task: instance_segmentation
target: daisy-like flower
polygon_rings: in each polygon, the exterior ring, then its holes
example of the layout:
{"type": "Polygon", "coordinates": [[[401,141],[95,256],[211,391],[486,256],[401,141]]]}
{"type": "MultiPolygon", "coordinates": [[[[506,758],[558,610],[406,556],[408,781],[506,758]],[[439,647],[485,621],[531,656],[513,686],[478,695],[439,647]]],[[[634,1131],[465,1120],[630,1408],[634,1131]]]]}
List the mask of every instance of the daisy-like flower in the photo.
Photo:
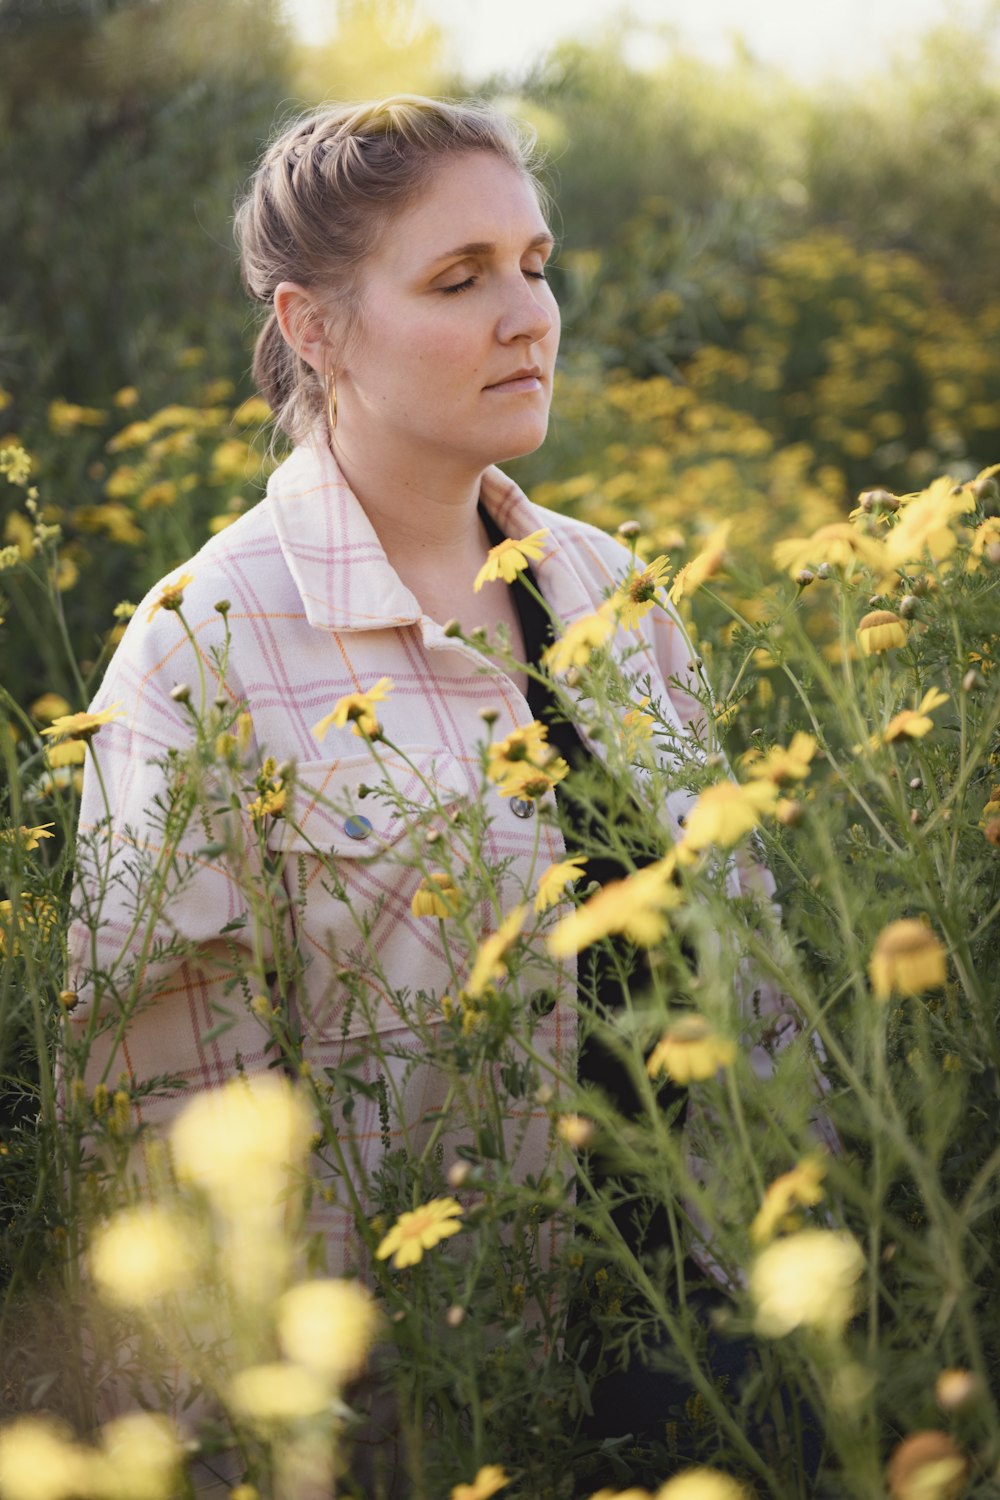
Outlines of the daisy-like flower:
{"type": "Polygon", "coordinates": [[[505,956],[521,932],[526,909],[524,905],[518,905],[505,917],[497,931],[489,935],[481,944],[467,982],[465,992],[472,1000],[479,999],[490,982],[505,978],[508,972],[505,956]]]}
{"type": "Polygon", "coordinates": [[[474,591],[478,592],[486,582],[502,579],[506,583],[512,583],[519,572],[527,568],[530,561],[538,561],[543,555],[542,539],[548,536],[548,529],[543,529],[530,534],[521,540],[507,538],[489,550],[486,561],[477,574],[473,584],[474,591]]]}
{"type": "Polygon", "coordinates": [[[881,543],[870,538],[861,530],[847,522],[837,522],[821,527],[808,538],[787,538],[775,544],[772,553],[775,564],[795,577],[805,568],[824,564],[840,568],[848,575],[858,563],[880,570],[885,566],[881,543]]]}
{"type": "Polygon", "coordinates": [[[948,701],[949,695],[936,688],[931,688],[925,694],[915,709],[906,709],[895,715],[880,734],[874,734],[869,741],[870,749],[876,749],[880,744],[893,742],[905,738],[922,738],[934,728],[934,722],[929,716],[931,711],[948,701]]]}
{"type": "Polygon", "coordinates": [[[891,1500],[958,1500],[967,1490],[968,1460],[948,1433],[938,1430],[925,1430],[910,1434],[894,1450],[886,1469],[886,1479],[891,1500]]]}
{"type": "Polygon", "coordinates": [[[798,1229],[800,1224],[794,1212],[797,1208],[814,1206],[823,1199],[822,1182],[826,1172],[825,1164],[817,1157],[807,1157],[797,1164],[794,1168],[778,1177],[766,1190],[761,1207],[750,1226],[750,1240],[757,1245],[768,1243],[780,1229],[798,1229]]]}
{"type": "Polygon", "coordinates": [[[680,903],[681,893],[672,881],[675,864],[673,856],[641,869],[623,880],[608,883],[586,902],[563,919],[547,938],[548,951],[555,957],[569,957],[610,935],[621,934],[640,946],[650,946],[661,939],[667,928],[666,913],[680,903]]]}
{"type": "Polygon", "coordinates": [[[991,516],[975,528],[966,566],[968,572],[977,571],[988,549],[1000,545],[1000,516],[991,516]]]}
{"type": "Polygon", "coordinates": [[[570,625],[563,635],[543,652],[542,663],[554,674],[559,675],[574,667],[586,666],[594,652],[606,645],[615,632],[614,599],[601,605],[597,611],[586,616],[570,625]]]}
{"type": "Polygon", "coordinates": [[[20,950],[20,938],[27,937],[34,939],[47,937],[56,922],[56,908],[46,897],[22,892],[15,916],[14,903],[8,899],[0,901],[0,956],[6,952],[9,942],[11,954],[16,955],[20,950]]]}
{"type": "Polygon", "coordinates": [[[919,919],[905,918],[889,923],[878,936],[869,965],[869,974],[876,999],[887,1001],[895,994],[905,997],[913,997],[943,984],[946,977],[946,953],[942,944],[929,925],[919,919]]]}
{"type": "Polygon", "coordinates": [[[82,764],[86,758],[86,742],[81,739],[71,739],[46,747],[45,758],[46,765],[51,769],[55,770],[69,766],[82,764]]]}
{"type": "Polygon", "coordinates": [[[47,691],[31,703],[29,711],[33,718],[50,723],[58,717],[71,715],[71,708],[69,703],[62,695],[47,691]]]}
{"type": "Polygon", "coordinates": [[[582,1150],[589,1146],[594,1139],[596,1131],[593,1121],[584,1116],[572,1113],[559,1116],[556,1122],[556,1133],[562,1141],[573,1149],[582,1150]]]}
{"type": "Polygon", "coordinates": [[[628,630],[636,628],[641,620],[653,607],[656,602],[657,592],[671,569],[667,557],[662,554],[640,571],[634,571],[611,596],[622,627],[628,630]]]}
{"type": "Polygon", "coordinates": [[[540,876],[534,902],[534,908],[537,913],[543,912],[560,900],[567,886],[580,878],[587,863],[585,856],[576,855],[550,865],[540,876]]]}
{"type": "Polygon", "coordinates": [[[159,610],[176,611],[180,609],[183,603],[183,592],[194,580],[194,576],[188,573],[184,573],[164,585],[160,593],[147,612],[147,623],[151,621],[159,610]]]}
{"type": "Polygon", "coordinates": [[[381,1241],[375,1253],[377,1259],[384,1260],[392,1256],[394,1267],[401,1269],[419,1263],[425,1250],[432,1249],[442,1240],[459,1232],[461,1226],[459,1221],[464,1209],[453,1197],[434,1199],[412,1211],[403,1212],[381,1241]]]}
{"type": "Polygon", "coordinates": [[[124,716],[124,711],[118,702],[108,708],[97,712],[81,712],[57,717],[50,725],[39,732],[43,736],[51,736],[57,739],[74,738],[84,741],[91,739],[103,725],[124,716]]]}
{"type": "Polygon", "coordinates": [[[678,571],[669,591],[671,601],[675,604],[692,595],[706,582],[716,575],[722,567],[725,557],[727,539],[732,525],[731,521],[725,521],[713,529],[700,552],[678,571]]]}
{"type": "Polygon", "coordinates": [[[789,782],[803,780],[809,773],[810,765],[817,748],[817,740],[810,734],[798,730],[787,748],[776,746],[746,764],[747,773],[751,778],[769,780],[777,786],[785,785],[789,782]]]}
{"type": "Polygon", "coordinates": [[[743,785],[729,780],[720,782],[704,790],[687,816],[683,840],[677,846],[677,857],[683,862],[691,862],[706,846],[732,847],[759,822],[762,814],[773,810],[778,799],[778,787],[771,779],[759,779],[743,785]]]}
{"type": "Polygon", "coordinates": [[[453,1487],[450,1492],[450,1500],[488,1500],[512,1482],[500,1465],[487,1465],[480,1468],[471,1484],[461,1483],[453,1487]]]}
{"type": "Polygon", "coordinates": [[[26,852],[31,852],[39,847],[40,840],[53,838],[54,834],[50,831],[55,825],[51,823],[34,827],[21,826],[16,829],[12,828],[0,830],[0,843],[18,844],[26,852]]]}
{"type": "Polygon", "coordinates": [[[261,820],[267,816],[280,817],[284,813],[287,797],[286,789],[281,779],[277,778],[272,785],[262,788],[258,797],[248,804],[247,811],[252,819],[261,820]]]}
{"type": "Polygon", "coordinates": [[[802,1326],[830,1334],[840,1334],[851,1315],[855,1298],[855,1284],[865,1268],[864,1256],[857,1242],[847,1233],[808,1228],[771,1244],[758,1256],[750,1276],[750,1293],[756,1306],[755,1329],[765,1337],[782,1337],[802,1326]]]}
{"type": "Polygon", "coordinates": [[[748,1500],[748,1494],[744,1487],[729,1476],[720,1471],[708,1468],[698,1467],[683,1471],[660,1487],[652,1500],[748,1500]]]}
{"type": "Polygon", "coordinates": [[[383,677],[366,692],[356,692],[345,695],[338,700],[331,712],[314,725],[311,732],[321,743],[331,726],[343,729],[350,721],[354,733],[361,737],[373,738],[379,731],[378,719],[373,705],[384,700],[393,687],[391,678],[383,677]]]}
{"type": "Polygon", "coordinates": [[[548,727],[536,720],[514,730],[503,739],[490,744],[487,751],[487,777],[498,785],[500,795],[533,798],[543,794],[568,774],[569,768],[566,762],[554,752],[547,742],[548,727]]]}
{"type": "Polygon", "coordinates": [[[451,875],[446,872],[432,872],[429,876],[422,880],[412,898],[411,909],[413,915],[419,917],[431,917],[443,919],[454,916],[459,893],[451,875]]]}
{"type": "Polygon", "coordinates": [[[373,1298],[361,1284],[355,1281],[323,1278],[302,1282],[292,1287],[281,1296],[276,1307],[278,1334],[282,1350],[287,1358],[339,1384],[361,1373],[378,1330],[378,1315],[373,1298]]]}
{"type": "Polygon", "coordinates": [[[928,554],[933,562],[940,562],[949,557],[958,545],[958,535],[952,523],[960,516],[975,508],[975,498],[969,492],[957,487],[949,477],[943,476],[932,483],[928,489],[914,497],[905,499],[896,523],[886,537],[884,545],[886,562],[891,569],[923,561],[928,554]]]}
{"type": "Polygon", "coordinates": [[[681,1017],[666,1030],[648,1058],[646,1064],[647,1072],[652,1079],[664,1073],[676,1083],[685,1084],[694,1081],[703,1081],[714,1076],[719,1069],[731,1065],[736,1055],[735,1043],[715,1033],[705,1018],[693,1013],[681,1017]]]}
{"type": "Polygon", "coordinates": [[[894,612],[886,610],[877,610],[867,613],[859,622],[857,634],[859,643],[864,654],[868,656],[904,646],[906,642],[906,627],[904,621],[894,612]]]}

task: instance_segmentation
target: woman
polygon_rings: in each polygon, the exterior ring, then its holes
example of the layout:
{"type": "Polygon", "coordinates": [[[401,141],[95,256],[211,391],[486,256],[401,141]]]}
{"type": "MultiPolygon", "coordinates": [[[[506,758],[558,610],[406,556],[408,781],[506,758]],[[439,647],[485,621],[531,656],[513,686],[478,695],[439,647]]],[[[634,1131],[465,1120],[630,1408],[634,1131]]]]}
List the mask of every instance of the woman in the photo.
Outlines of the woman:
{"type": "MultiPolygon", "coordinates": [[[[317,743],[314,727],[352,694],[357,727],[380,725],[383,769],[404,799],[453,815],[480,796],[484,716],[498,742],[545,717],[564,756],[595,749],[559,720],[544,692],[487,648],[504,633],[516,660],[538,659],[548,625],[519,584],[476,581],[507,538],[537,537],[532,581],[564,628],[593,613],[632,564],[629,551],[591,526],[536,509],[494,464],[535,450],[545,437],[559,334],[559,312],[544,272],[554,244],[525,147],[506,118],[482,109],[407,97],[323,112],[293,125],[267,151],[238,214],[245,286],[270,311],[256,349],[254,376],[295,450],[271,477],[266,498],[151,594],[130,624],[92,709],[123,708],[95,742],[100,773],[86,775],[81,825],[98,861],[113,861],[95,922],[74,929],[76,964],[100,976],[98,1008],[114,1016],[116,974],[139,962],[143,1002],[94,1040],[90,1074],[109,1080],[126,1071],[136,1120],[166,1120],[192,1092],[270,1064],[268,1018],[282,956],[247,918],[246,875],[262,857],[283,856],[288,899],[283,940],[306,960],[296,1003],[304,1058],[317,1076],[356,1056],[373,1029],[399,1069],[390,1136],[417,1141],[446,1094],[433,1067],[412,1065],[417,1042],[395,1000],[401,990],[441,997],[469,976],[451,970],[435,924],[413,914],[421,870],[369,857],[401,846],[410,831],[398,805],[358,797],[372,780],[372,753],[347,720],[317,743]],[[163,831],[164,761],[191,745],[191,688],[203,673],[224,707],[249,713],[256,759],[296,763],[294,817],[277,795],[246,817],[241,881],[197,823],[175,844],[163,831]],[[162,862],[174,886],[153,931],[139,921],[127,874],[137,849],[162,862]],[[331,856],[343,889],[333,890],[318,852],[331,856]],[[229,639],[224,676],[218,663],[224,616],[229,639]],[[100,827],[107,811],[113,839],[110,855],[100,827]],[[187,1084],[148,1090],[151,1078],[187,1084]],[[465,639],[485,631],[484,650],[465,639]]],[[[498,874],[499,907],[478,914],[483,939],[565,851],[556,821],[540,815],[556,796],[554,775],[519,796],[494,783],[486,790],[484,859],[498,874]]],[[[665,717],[680,731],[699,709],[675,684],[690,671],[691,650],[677,618],[657,608],[628,639],[665,717]]],[[[565,971],[561,993],[533,1029],[534,1050],[572,1074],[577,1032],[573,975],[565,971]]],[[[552,1154],[550,1117],[538,1103],[507,1142],[520,1173],[539,1172],[552,1154]]],[[[346,1126],[369,1173],[385,1148],[377,1092],[369,1087],[346,1126]]],[[[332,1271],[357,1258],[348,1182],[340,1181],[326,1229],[332,1271]]],[[[663,814],[675,834],[687,800],[679,793],[663,814]]],[[[94,1009],[74,1013],[81,1035],[94,1028],[94,1009]]],[[[380,1065],[363,1054],[366,1084],[375,1085],[380,1065]]],[[[456,1120],[451,1144],[465,1139],[474,1122],[456,1120]]],[[[538,991],[552,985],[550,959],[539,968],[538,991]]]]}

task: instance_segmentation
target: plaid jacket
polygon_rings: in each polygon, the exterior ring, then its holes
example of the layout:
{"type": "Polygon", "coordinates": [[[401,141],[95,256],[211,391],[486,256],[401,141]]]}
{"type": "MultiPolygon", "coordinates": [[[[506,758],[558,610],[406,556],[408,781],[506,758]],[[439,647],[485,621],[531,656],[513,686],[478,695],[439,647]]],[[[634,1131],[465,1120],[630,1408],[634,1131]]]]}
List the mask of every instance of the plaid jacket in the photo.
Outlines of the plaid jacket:
{"type": "MultiPolygon", "coordinates": [[[[420,871],[369,855],[406,842],[408,817],[373,796],[357,806],[373,826],[366,838],[353,837],[342,808],[361,782],[373,783],[371,753],[349,729],[332,729],[320,746],[310,730],[344,693],[367,690],[385,675],[395,686],[378,710],[386,737],[406,755],[383,754],[393,785],[416,804],[428,796],[420,771],[446,811],[480,795],[481,708],[495,706],[497,738],[533,717],[507,673],[425,615],[390,565],[371,525],[328,450],[301,446],[274,472],[264,501],[213,539],[192,559],[182,607],[207,675],[209,701],[220,689],[212,653],[224,640],[217,600],[229,599],[230,650],[223,692],[250,710],[258,754],[297,763],[295,818],[269,820],[268,843],[286,854],[286,879],[305,899],[289,936],[306,961],[298,1004],[306,1057],[315,1072],[350,1057],[372,1080],[376,1069],[361,1043],[369,1025],[345,1001],[344,976],[351,973],[376,989],[376,1027],[386,1048],[399,1054],[397,1135],[443,1104],[444,1084],[433,1067],[404,1065],[419,1043],[394,1003],[393,990],[442,994],[454,988],[435,922],[410,913],[420,871]],[[336,900],[316,849],[332,853],[347,900],[336,900]],[[365,954],[376,954],[384,988],[365,954]]],[[[133,1016],[123,1036],[112,1030],[96,1043],[90,1077],[182,1075],[191,1090],[218,1087],[240,1063],[250,1073],[268,1066],[266,1027],[233,986],[232,943],[251,943],[241,884],[196,828],[168,855],[188,873],[152,938],[180,935],[198,944],[199,956],[171,965],[146,944],[145,984],[152,998],[133,1016]],[[219,1033],[220,1014],[234,1023],[219,1033]]],[[[80,832],[96,829],[106,815],[102,779],[110,806],[113,877],[101,909],[95,948],[81,923],[71,931],[71,956],[85,1001],[73,1015],[74,1026],[88,1026],[86,973],[91,962],[110,970],[144,940],[126,870],[136,844],[163,855],[154,809],[165,785],[158,759],[191,743],[190,719],[170,691],[185,682],[197,697],[199,664],[177,614],[162,610],[146,618],[162,584],[138,607],[92,707],[123,706],[125,717],[102,728],[93,743],[102,777],[87,767],[80,832]]],[[[495,467],[483,476],[482,500],[505,534],[516,538],[547,527],[546,555],[534,568],[540,589],[565,626],[593,611],[630,564],[627,549],[592,526],[537,508],[495,467]]],[[[553,824],[525,819],[490,788],[484,853],[492,868],[504,870],[502,908],[507,910],[565,850],[553,824]]],[[[642,621],[642,656],[629,667],[663,685],[660,697],[681,726],[698,708],[669,681],[687,673],[692,650],[677,619],[657,609],[642,621]]],[[[534,1046],[572,1069],[576,1013],[563,998],[539,1023],[534,1046]]],[[[532,1114],[515,1123],[519,1170],[538,1173],[550,1154],[549,1122],[542,1108],[526,1105],[532,1114]]],[[[376,1103],[361,1100],[350,1121],[351,1138],[369,1170],[383,1150],[376,1103]]],[[[334,1271],[349,1259],[347,1216],[334,1213],[326,1225],[334,1271]]],[[[168,1118],[184,1100],[177,1094],[134,1105],[140,1119],[168,1118]]],[[[264,945],[250,963],[263,984],[274,954],[264,945]]],[[[678,793],[664,815],[674,826],[687,801],[678,793]]],[[[246,819],[245,869],[259,857],[246,819]]],[[[94,889],[93,871],[82,865],[81,890],[94,889]]],[[[483,935],[497,926],[496,914],[483,909],[483,935]]]]}

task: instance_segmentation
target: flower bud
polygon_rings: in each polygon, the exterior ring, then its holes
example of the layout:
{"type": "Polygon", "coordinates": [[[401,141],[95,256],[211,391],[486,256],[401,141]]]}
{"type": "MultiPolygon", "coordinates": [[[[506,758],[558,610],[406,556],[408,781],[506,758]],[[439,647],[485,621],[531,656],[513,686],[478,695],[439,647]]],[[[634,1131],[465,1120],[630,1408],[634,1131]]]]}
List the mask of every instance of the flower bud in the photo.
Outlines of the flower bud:
{"type": "Polygon", "coordinates": [[[447,1309],[445,1316],[445,1322],[449,1328],[456,1329],[461,1325],[465,1318],[466,1312],[464,1308],[457,1304],[454,1304],[447,1309]]]}
{"type": "Polygon", "coordinates": [[[181,683],[174,686],[170,691],[170,696],[173,701],[184,704],[189,703],[191,698],[191,690],[188,684],[181,683]]]}
{"type": "Polygon", "coordinates": [[[468,1180],[471,1172],[471,1164],[463,1159],[453,1163],[447,1174],[448,1185],[454,1190],[462,1188],[468,1180]]]}
{"type": "Polygon", "coordinates": [[[972,667],[964,676],[962,680],[962,688],[965,693],[970,694],[979,692],[986,688],[987,684],[981,672],[972,667]]]}
{"type": "Polygon", "coordinates": [[[67,1013],[75,1009],[79,1002],[79,998],[76,991],[72,989],[64,989],[60,991],[58,998],[60,1004],[67,1013]]]}
{"type": "Polygon", "coordinates": [[[499,710],[493,705],[484,707],[479,710],[479,717],[485,725],[491,726],[496,722],[499,717],[499,710]]]}
{"type": "Polygon", "coordinates": [[[443,625],[443,634],[449,638],[454,638],[462,635],[462,627],[459,619],[452,617],[443,625]]]}
{"type": "Polygon", "coordinates": [[[903,619],[909,619],[913,618],[919,607],[919,600],[915,594],[908,594],[900,600],[898,607],[898,612],[903,619]]]}
{"type": "Polygon", "coordinates": [[[948,1412],[957,1410],[968,1404],[979,1392],[979,1382],[975,1374],[965,1369],[951,1368],[940,1372],[935,1383],[935,1397],[942,1410],[948,1412]]]}
{"type": "Polygon", "coordinates": [[[859,506],[865,513],[870,514],[875,511],[885,511],[894,512],[899,509],[899,498],[886,489],[874,489],[860,493],[859,506]]]}
{"type": "Polygon", "coordinates": [[[804,568],[796,574],[795,580],[801,588],[805,588],[815,581],[816,576],[809,568],[804,568]]]}
{"type": "Polygon", "coordinates": [[[223,599],[216,602],[214,606],[215,611],[224,617],[228,614],[231,608],[231,601],[228,599],[223,599]]]}
{"type": "Polygon", "coordinates": [[[630,519],[621,523],[617,528],[617,535],[627,541],[633,539],[641,534],[642,528],[641,524],[635,519],[630,519]]]}
{"type": "Polygon", "coordinates": [[[886,1475],[891,1500],[958,1500],[965,1486],[967,1461],[950,1436],[942,1431],[923,1431],[912,1434],[899,1444],[889,1462],[886,1475]]]}

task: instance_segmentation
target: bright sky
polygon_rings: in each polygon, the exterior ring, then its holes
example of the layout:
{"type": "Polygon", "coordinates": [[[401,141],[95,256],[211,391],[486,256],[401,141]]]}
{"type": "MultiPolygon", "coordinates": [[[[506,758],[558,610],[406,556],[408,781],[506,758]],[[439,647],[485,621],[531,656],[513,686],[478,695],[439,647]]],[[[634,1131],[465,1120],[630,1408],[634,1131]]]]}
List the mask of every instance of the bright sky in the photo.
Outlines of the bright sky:
{"type": "MultiPolygon", "coordinates": [[[[628,53],[633,64],[655,57],[660,48],[656,33],[665,31],[686,49],[714,61],[727,61],[738,38],[760,62],[774,64],[804,82],[877,73],[895,52],[910,49],[931,26],[946,20],[980,17],[990,9],[990,0],[631,0],[624,6],[621,0],[417,0],[417,10],[442,26],[451,42],[454,60],[470,82],[493,72],[526,69],[555,41],[569,36],[585,40],[626,10],[648,30],[636,36],[628,53]]],[[[284,0],[304,40],[320,40],[333,28],[339,0],[284,0]]],[[[1000,8],[993,0],[994,30],[1000,30],[1000,8]]]]}

